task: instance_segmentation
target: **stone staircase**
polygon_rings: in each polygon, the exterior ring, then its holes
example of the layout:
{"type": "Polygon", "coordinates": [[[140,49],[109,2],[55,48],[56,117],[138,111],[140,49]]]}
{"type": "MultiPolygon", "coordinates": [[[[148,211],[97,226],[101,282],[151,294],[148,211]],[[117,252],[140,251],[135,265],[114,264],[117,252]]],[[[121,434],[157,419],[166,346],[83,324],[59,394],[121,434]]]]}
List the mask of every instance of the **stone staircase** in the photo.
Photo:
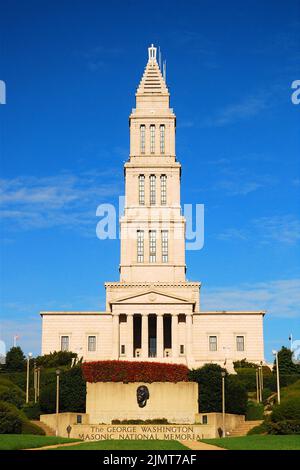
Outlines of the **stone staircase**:
{"type": "Polygon", "coordinates": [[[44,423],[38,420],[31,420],[31,422],[39,427],[44,430],[47,436],[55,436],[55,431],[47,425],[44,423]]]}
{"type": "Polygon", "coordinates": [[[245,436],[250,430],[256,426],[260,425],[263,421],[261,420],[255,420],[251,421],[245,421],[242,423],[238,425],[238,427],[228,433],[230,437],[236,436],[234,437],[241,436],[245,436]]]}

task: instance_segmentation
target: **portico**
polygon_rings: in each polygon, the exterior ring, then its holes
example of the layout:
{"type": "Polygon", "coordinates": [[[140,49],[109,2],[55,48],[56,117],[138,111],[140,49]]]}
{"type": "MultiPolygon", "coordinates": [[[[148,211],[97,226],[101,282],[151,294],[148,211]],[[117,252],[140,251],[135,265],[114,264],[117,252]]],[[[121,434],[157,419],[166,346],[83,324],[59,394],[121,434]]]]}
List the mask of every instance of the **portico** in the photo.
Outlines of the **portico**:
{"type": "Polygon", "coordinates": [[[192,354],[192,314],[195,302],[172,295],[152,291],[138,294],[112,301],[111,305],[114,345],[114,359],[125,359],[132,360],[136,359],[165,361],[170,362],[186,362],[187,354],[192,354]]]}
{"type": "Polygon", "coordinates": [[[142,313],[115,313],[113,317],[114,338],[115,352],[114,359],[123,359],[134,360],[135,358],[141,360],[164,360],[169,359],[170,362],[185,362],[187,353],[190,349],[187,343],[191,341],[192,327],[192,315],[181,313],[162,313],[144,312],[142,313]],[[180,324],[184,334],[179,336],[179,332],[180,324]]]}

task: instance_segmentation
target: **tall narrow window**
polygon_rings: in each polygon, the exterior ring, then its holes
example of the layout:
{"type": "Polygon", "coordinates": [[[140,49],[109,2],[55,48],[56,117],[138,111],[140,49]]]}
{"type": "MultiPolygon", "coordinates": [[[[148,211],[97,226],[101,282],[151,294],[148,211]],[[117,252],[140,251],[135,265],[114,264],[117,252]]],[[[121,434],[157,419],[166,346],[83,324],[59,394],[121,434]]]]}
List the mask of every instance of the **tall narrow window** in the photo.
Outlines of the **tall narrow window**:
{"type": "Polygon", "coordinates": [[[154,230],[150,230],[149,233],[149,259],[150,263],[152,263],[156,262],[156,231],[154,230]]]}
{"type": "Polygon", "coordinates": [[[163,154],[165,153],[165,125],[160,125],[160,153],[163,154]]]}
{"type": "Polygon", "coordinates": [[[88,351],[91,352],[95,352],[96,350],[96,336],[88,336],[88,351]]]}
{"type": "Polygon", "coordinates": [[[141,154],[144,154],[145,152],[145,125],[141,125],[140,128],[140,150],[141,154]]]}
{"type": "Polygon", "coordinates": [[[69,336],[61,336],[61,351],[69,351],[69,336]]]}
{"type": "Polygon", "coordinates": [[[145,176],[143,175],[139,175],[139,203],[140,205],[144,205],[145,203],[145,176]]]}
{"type": "Polygon", "coordinates": [[[150,153],[155,153],[155,125],[150,125],[150,153]]]}
{"type": "Polygon", "coordinates": [[[236,339],[236,343],[237,351],[244,351],[245,344],[244,343],[244,336],[237,336],[236,339]]]}
{"type": "Polygon", "coordinates": [[[167,230],[163,230],[161,233],[162,253],[162,262],[164,263],[168,263],[168,232],[167,230]]]}
{"type": "Polygon", "coordinates": [[[154,175],[150,175],[150,205],[155,205],[156,203],[156,176],[154,175]]]}
{"type": "Polygon", "coordinates": [[[137,259],[138,263],[140,263],[144,262],[144,231],[140,230],[138,230],[137,233],[137,259]]]}
{"type": "Polygon", "coordinates": [[[166,205],[167,201],[167,176],[165,175],[161,175],[160,179],[161,183],[161,205],[166,205]]]}
{"type": "Polygon", "coordinates": [[[217,351],[217,336],[209,336],[209,350],[212,351],[217,351]]]}

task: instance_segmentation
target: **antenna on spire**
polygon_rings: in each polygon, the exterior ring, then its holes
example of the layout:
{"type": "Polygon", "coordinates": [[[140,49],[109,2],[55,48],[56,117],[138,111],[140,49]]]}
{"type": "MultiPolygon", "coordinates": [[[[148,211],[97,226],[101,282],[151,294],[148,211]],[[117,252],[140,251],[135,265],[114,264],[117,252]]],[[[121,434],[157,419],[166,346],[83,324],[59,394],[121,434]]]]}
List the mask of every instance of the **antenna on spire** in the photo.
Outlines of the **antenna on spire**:
{"type": "Polygon", "coordinates": [[[159,45],[159,65],[160,71],[162,67],[161,66],[161,50],[159,45]]]}
{"type": "Polygon", "coordinates": [[[164,60],[163,63],[163,77],[166,83],[166,60],[164,60]]]}

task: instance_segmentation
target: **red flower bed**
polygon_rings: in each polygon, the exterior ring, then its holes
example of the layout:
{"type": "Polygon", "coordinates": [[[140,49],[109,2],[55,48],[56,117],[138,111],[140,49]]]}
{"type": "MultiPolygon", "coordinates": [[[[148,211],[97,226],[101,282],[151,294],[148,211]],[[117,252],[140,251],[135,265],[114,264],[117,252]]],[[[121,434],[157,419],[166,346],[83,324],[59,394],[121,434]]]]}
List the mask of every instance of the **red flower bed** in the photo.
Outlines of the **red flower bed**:
{"type": "Polygon", "coordinates": [[[83,375],[87,382],[93,383],[98,382],[122,382],[126,383],[133,382],[144,382],[148,383],[155,382],[173,382],[188,381],[188,374],[189,370],[186,365],[176,364],[169,364],[154,362],[135,362],[112,360],[113,361],[105,360],[107,361],[86,362],[82,364],[83,375]]]}

